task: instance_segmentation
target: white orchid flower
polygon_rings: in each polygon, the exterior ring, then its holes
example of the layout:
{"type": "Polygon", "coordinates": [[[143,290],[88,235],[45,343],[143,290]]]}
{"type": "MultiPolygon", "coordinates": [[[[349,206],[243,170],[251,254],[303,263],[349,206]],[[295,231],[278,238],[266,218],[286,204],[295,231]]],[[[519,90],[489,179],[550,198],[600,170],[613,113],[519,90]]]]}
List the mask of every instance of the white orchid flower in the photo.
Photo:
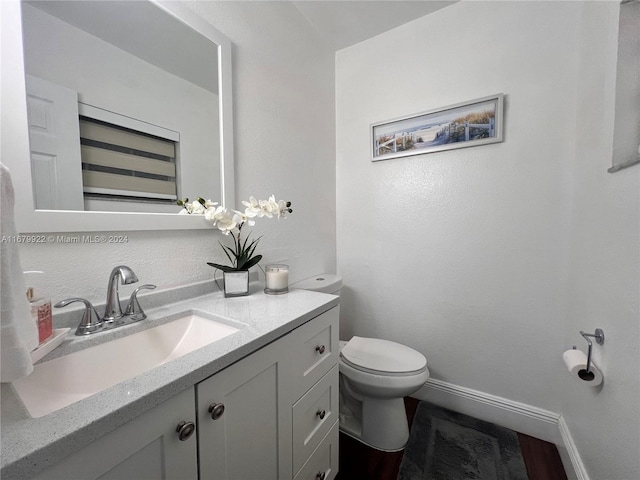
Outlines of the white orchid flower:
{"type": "Polygon", "coordinates": [[[252,218],[255,217],[262,217],[262,212],[259,201],[254,197],[250,195],[249,201],[242,201],[242,204],[246,207],[245,212],[246,215],[252,218]]]}
{"type": "Polygon", "coordinates": [[[217,219],[216,224],[218,228],[223,234],[228,235],[235,227],[236,229],[237,224],[232,217],[227,216],[229,215],[224,215],[217,219]]]}
{"type": "Polygon", "coordinates": [[[247,207],[255,209],[259,208],[259,204],[256,198],[252,196],[250,196],[249,199],[249,201],[242,201],[242,204],[246,206],[244,207],[247,207]]]}
{"type": "Polygon", "coordinates": [[[283,217],[288,213],[286,202],[282,200],[280,200],[277,205],[278,217],[278,218],[283,217]]]}
{"type": "Polygon", "coordinates": [[[257,215],[260,217],[265,216],[268,218],[273,218],[273,210],[271,202],[267,200],[261,200],[259,201],[260,209],[262,215],[257,215]]]}
{"type": "Polygon", "coordinates": [[[222,215],[225,210],[224,207],[217,207],[214,206],[207,208],[204,213],[204,218],[215,224],[218,219],[222,215]]]}
{"type": "Polygon", "coordinates": [[[195,201],[191,203],[191,214],[204,214],[205,212],[205,206],[199,202],[195,201]]]}
{"type": "Polygon", "coordinates": [[[245,211],[245,213],[238,211],[234,211],[233,220],[240,226],[241,226],[245,223],[246,223],[250,226],[254,226],[255,225],[255,221],[252,216],[247,215],[245,211]]]}
{"type": "Polygon", "coordinates": [[[279,206],[277,201],[276,200],[274,195],[271,195],[268,200],[272,213],[275,213],[279,218],[279,206]]]}
{"type": "Polygon", "coordinates": [[[248,218],[256,218],[259,214],[259,212],[249,207],[245,209],[244,215],[248,218]]]}
{"type": "Polygon", "coordinates": [[[223,265],[207,262],[210,266],[225,270],[229,268],[236,269],[250,268],[258,263],[262,256],[254,253],[255,248],[260,238],[249,241],[249,236],[241,243],[241,230],[244,225],[255,226],[255,218],[267,217],[272,219],[275,215],[279,218],[291,213],[290,202],[276,200],[275,195],[271,195],[267,200],[258,200],[252,196],[246,201],[242,201],[246,211],[229,210],[215,202],[198,197],[194,202],[177,201],[183,207],[179,214],[201,214],[225,235],[232,235],[234,239],[234,247],[225,247],[225,252],[229,254],[232,266],[223,265]]]}

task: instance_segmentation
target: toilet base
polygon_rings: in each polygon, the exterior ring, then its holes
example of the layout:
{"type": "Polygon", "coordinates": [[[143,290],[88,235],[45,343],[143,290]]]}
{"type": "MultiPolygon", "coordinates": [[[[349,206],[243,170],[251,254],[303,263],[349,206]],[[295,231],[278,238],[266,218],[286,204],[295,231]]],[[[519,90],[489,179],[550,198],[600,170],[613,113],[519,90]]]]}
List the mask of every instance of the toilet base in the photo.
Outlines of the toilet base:
{"type": "Polygon", "coordinates": [[[385,452],[393,452],[402,451],[405,447],[409,437],[409,430],[403,398],[389,399],[375,399],[367,398],[362,403],[362,416],[358,416],[341,414],[339,420],[339,427],[342,432],[370,447],[385,452]]]}

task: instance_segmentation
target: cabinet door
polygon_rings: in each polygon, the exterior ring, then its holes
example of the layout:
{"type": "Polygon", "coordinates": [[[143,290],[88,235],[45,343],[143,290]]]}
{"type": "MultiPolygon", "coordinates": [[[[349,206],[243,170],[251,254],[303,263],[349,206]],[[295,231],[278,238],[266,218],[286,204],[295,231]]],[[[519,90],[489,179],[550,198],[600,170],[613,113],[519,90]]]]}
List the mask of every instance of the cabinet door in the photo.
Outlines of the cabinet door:
{"type": "Polygon", "coordinates": [[[286,337],[267,346],[197,385],[199,448],[201,480],[263,480],[292,479],[291,402],[289,368],[286,364],[288,345],[286,337]]]}
{"type": "Polygon", "coordinates": [[[183,422],[195,422],[195,397],[194,388],[190,388],[97,440],[68,458],[38,475],[34,480],[68,480],[77,479],[88,480],[92,479],[109,480],[197,480],[197,450],[195,433],[181,441],[176,427],[183,422]]]}

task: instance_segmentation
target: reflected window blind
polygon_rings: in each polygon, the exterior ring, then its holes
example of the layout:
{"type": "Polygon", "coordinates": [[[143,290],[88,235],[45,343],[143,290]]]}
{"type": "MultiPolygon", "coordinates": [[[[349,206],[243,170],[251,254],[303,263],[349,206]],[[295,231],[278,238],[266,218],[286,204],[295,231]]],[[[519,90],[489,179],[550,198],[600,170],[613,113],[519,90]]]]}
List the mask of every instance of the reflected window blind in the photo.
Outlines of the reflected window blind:
{"type": "Polygon", "coordinates": [[[113,197],[135,197],[143,199],[177,200],[176,179],[176,142],[104,122],[81,116],[80,121],[81,153],[83,173],[83,189],[85,194],[95,194],[113,197]]]}

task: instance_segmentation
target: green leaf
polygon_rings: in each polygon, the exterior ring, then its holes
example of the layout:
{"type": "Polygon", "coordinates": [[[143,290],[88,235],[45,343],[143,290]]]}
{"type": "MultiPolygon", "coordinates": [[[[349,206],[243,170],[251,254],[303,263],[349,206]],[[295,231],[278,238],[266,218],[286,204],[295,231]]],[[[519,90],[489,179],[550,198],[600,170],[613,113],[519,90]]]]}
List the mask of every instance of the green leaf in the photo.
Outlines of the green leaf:
{"type": "Polygon", "coordinates": [[[236,269],[232,267],[214,263],[210,262],[207,262],[208,265],[214,268],[216,268],[224,272],[229,272],[236,271],[236,269]]]}
{"type": "Polygon", "coordinates": [[[236,257],[235,253],[231,248],[224,245],[220,242],[219,243],[223,250],[223,251],[229,260],[233,265],[234,261],[235,256],[236,257]],[[231,253],[231,254],[229,253],[230,251],[231,253]],[[233,254],[233,259],[232,257],[233,254]]]}
{"type": "Polygon", "coordinates": [[[262,237],[259,237],[259,238],[255,240],[249,245],[249,249],[248,256],[250,257],[252,256],[259,241],[262,237]]]}
{"type": "Polygon", "coordinates": [[[239,270],[247,270],[260,262],[262,258],[262,255],[258,255],[250,259],[240,267],[239,266],[239,270]]]}

